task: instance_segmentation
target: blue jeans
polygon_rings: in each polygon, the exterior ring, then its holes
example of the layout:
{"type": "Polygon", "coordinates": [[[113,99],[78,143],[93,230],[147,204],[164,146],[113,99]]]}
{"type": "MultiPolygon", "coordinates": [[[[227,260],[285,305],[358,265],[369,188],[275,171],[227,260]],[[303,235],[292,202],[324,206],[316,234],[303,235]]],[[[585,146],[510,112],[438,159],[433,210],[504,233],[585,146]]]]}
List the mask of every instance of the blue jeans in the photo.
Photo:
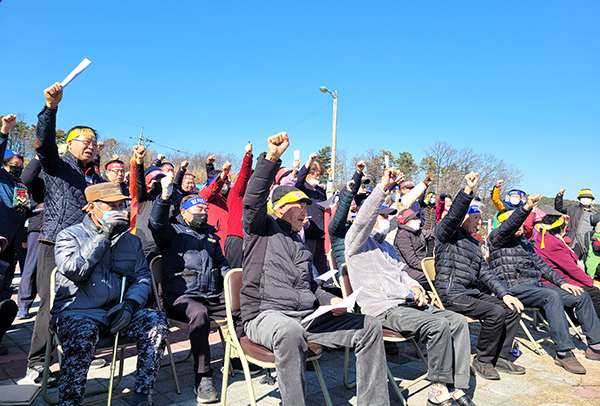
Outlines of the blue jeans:
{"type": "Polygon", "coordinates": [[[588,345],[600,343],[600,321],[595,312],[593,304],[588,293],[584,291],[582,295],[578,296],[573,295],[556,286],[543,284],[541,288],[530,284],[519,284],[511,287],[512,294],[520,300],[525,306],[538,307],[543,308],[548,322],[550,326],[550,334],[555,346],[556,351],[566,351],[575,348],[569,330],[569,325],[565,316],[564,307],[568,307],[573,308],[578,319],[581,324],[583,332],[586,336],[588,345]]]}

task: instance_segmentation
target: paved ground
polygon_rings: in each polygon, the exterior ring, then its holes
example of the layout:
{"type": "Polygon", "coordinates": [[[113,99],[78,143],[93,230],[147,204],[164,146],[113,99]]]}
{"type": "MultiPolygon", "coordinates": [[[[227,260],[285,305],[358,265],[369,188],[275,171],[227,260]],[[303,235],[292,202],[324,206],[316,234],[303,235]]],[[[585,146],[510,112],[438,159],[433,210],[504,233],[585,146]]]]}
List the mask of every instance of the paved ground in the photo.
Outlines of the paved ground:
{"type": "MultiPolygon", "coordinates": [[[[476,377],[471,378],[469,392],[478,406],[519,406],[530,405],[557,406],[600,405],[600,362],[589,361],[583,357],[584,344],[575,339],[578,349],[575,353],[589,372],[585,375],[573,375],[552,364],[553,347],[550,341],[542,342],[544,352],[540,357],[521,344],[523,354],[517,362],[527,368],[527,374],[523,376],[502,375],[501,381],[486,381],[476,377]]],[[[19,382],[25,373],[27,355],[33,322],[33,318],[16,322],[3,341],[10,351],[8,355],[0,357],[0,385],[13,385],[19,382]]],[[[173,405],[196,405],[195,396],[192,391],[193,378],[192,361],[188,360],[177,365],[182,394],[176,393],[171,369],[168,365],[162,368],[155,386],[154,402],[156,406],[173,405]]],[[[355,390],[347,390],[342,383],[343,351],[323,352],[320,364],[334,405],[356,405],[355,390]]],[[[424,368],[409,344],[399,344],[400,354],[388,357],[389,368],[397,379],[412,379],[424,373],[424,368]]],[[[280,399],[277,387],[259,383],[264,374],[252,378],[258,406],[279,404],[280,399]]],[[[242,374],[230,379],[227,404],[234,406],[249,405],[249,401],[245,382],[242,374]]],[[[170,338],[176,359],[184,360],[190,347],[185,330],[171,333],[170,338]]],[[[308,372],[307,405],[321,405],[325,404],[315,372],[308,372]]],[[[125,364],[125,377],[115,392],[123,393],[123,388],[133,388],[136,355],[134,349],[130,349],[125,364]]],[[[216,333],[211,336],[213,362],[215,373],[215,382],[219,391],[222,377],[220,371],[223,349],[216,333]]],[[[407,390],[409,405],[425,405],[428,381],[423,381],[407,390]]],[[[89,373],[88,390],[108,386],[109,367],[105,366],[89,373]]],[[[115,406],[127,405],[130,397],[112,401],[115,406]]],[[[401,404],[390,389],[390,397],[394,406],[401,404]]],[[[476,341],[477,325],[472,325],[472,344],[476,341]]],[[[46,405],[39,395],[32,405],[46,405]]],[[[354,359],[351,355],[351,377],[354,371],[354,359]]],[[[533,333],[538,338],[545,337],[543,333],[533,333]]],[[[104,358],[109,362],[110,354],[103,354],[104,358]]],[[[56,397],[56,390],[51,390],[50,394],[56,397]]]]}

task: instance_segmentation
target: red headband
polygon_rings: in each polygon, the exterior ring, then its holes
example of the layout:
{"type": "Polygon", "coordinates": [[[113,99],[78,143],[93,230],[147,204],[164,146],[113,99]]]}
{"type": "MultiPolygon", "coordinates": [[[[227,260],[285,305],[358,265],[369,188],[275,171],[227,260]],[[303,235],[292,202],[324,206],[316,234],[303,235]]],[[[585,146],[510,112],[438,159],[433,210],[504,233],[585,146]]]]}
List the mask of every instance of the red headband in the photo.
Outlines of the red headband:
{"type": "Polygon", "coordinates": [[[157,176],[159,175],[163,175],[165,174],[161,171],[159,170],[155,170],[146,175],[145,178],[145,183],[147,184],[157,176]]]}
{"type": "Polygon", "coordinates": [[[106,170],[119,169],[124,169],[124,164],[117,162],[112,162],[114,163],[110,163],[106,168],[106,170]]]}
{"type": "Polygon", "coordinates": [[[193,179],[191,180],[195,179],[195,176],[192,174],[185,174],[183,177],[183,179],[189,178],[187,179],[193,179]]]}

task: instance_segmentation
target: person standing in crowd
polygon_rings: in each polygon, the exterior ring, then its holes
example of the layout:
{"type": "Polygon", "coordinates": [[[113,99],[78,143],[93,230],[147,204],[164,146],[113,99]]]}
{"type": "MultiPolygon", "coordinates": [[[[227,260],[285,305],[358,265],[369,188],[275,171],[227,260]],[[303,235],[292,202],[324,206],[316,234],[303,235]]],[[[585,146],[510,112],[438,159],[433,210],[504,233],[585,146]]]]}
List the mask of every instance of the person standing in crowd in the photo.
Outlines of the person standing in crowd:
{"type": "Polygon", "coordinates": [[[149,227],[149,221],[153,206],[157,198],[159,198],[162,192],[161,181],[166,175],[158,166],[151,166],[146,170],[144,170],[144,160],[146,153],[146,148],[142,145],[135,145],[133,149],[135,165],[135,182],[137,205],[137,213],[135,221],[135,234],[141,239],[145,256],[148,263],[156,256],[160,254],[149,227]]]}
{"type": "Polygon", "coordinates": [[[251,341],[264,346],[274,352],[278,383],[283,403],[287,405],[305,405],[306,385],[306,360],[307,342],[314,342],[326,346],[355,348],[356,359],[357,404],[367,406],[371,405],[384,406],[390,404],[386,376],[386,363],[381,325],[374,317],[353,313],[348,313],[343,309],[335,309],[313,320],[309,325],[301,320],[314,312],[318,305],[335,305],[343,300],[324,291],[317,285],[312,276],[311,253],[297,236],[306,217],[306,206],[313,203],[303,191],[293,187],[281,186],[274,190],[272,198],[269,202],[269,192],[281,163],[280,157],[289,146],[288,135],[284,132],[268,138],[268,152],[259,156],[254,173],[250,179],[244,200],[243,215],[243,225],[245,233],[243,277],[243,285],[240,292],[241,312],[246,333],[251,341]]]}
{"type": "MultiPolygon", "coordinates": [[[[362,289],[356,300],[363,313],[377,317],[384,327],[405,335],[414,335],[420,337],[427,346],[429,366],[428,379],[433,383],[429,390],[427,405],[431,406],[452,405],[456,402],[462,406],[476,406],[464,391],[469,388],[469,366],[470,344],[468,323],[464,317],[453,312],[438,309],[427,305],[427,299],[421,285],[406,272],[406,264],[400,261],[393,247],[383,239],[387,234],[384,219],[381,215],[384,199],[389,192],[389,188],[400,174],[395,168],[388,168],[384,172],[381,182],[363,203],[352,226],[347,233],[345,241],[348,273],[353,289],[362,289]]],[[[410,209],[404,209],[405,218],[411,217],[420,224],[419,216],[410,209]]]]}
{"type": "MultiPolygon", "coordinates": [[[[552,215],[548,214],[542,220],[542,236],[537,239],[535,243],[535,252],[542,257],[547,264],[551,267],[570,284],[580,287],[589,294],[597,314],[600,318],[600,288],[594,284],[593,280],[585,271],[585,265],[579,262],[575,253],[566,244],[562,236],[565,232],[567,227],[564,217],[559,215],[552,215]]],[[[551,283],[544,280],[543,283],[551,283]]]]}
{"type": "Polygon", "coordinates": [[[596,275],[600,276],[600,214],[597,214],[592,217],[592,224],[596,223],[594,224],[594,232],[591,237],[588,249],[588,252],[585,264],[587,274],[593,279],[596,279],[596,275]]]}
{"type": "Polygon", "coordinates": [[[228,228],[228,211],[227,200],[231,185],[229,174],[231,169],[231,163],[227,162],[222,166],[222,170],[217,172],[213,171],[213,175],[209,182],[208,186],[203,189],[199,192],[199,196],[203,198],[208,206],[209,210],[208,215],[208,222],[215,226],[215,232],[219,237],[222,250],[224,250],[225,240],[227,236],[228,228]]]}
{"type": "Polygon", "coordinates": [[[477,231],[481,223],[481,211],[477,205],[471,205],[474,189],[477,184],[479,173],[471,172],[465,176],[466,186],[457,195],[448,213],[435,229],[436,246],[435,251],[435,259],[436,271],[435,286],[446,309],[480,320],[481,326],[477,346],[477,353],[473,360],[472,366],[476,373],[483,378],[491,380],[501,379],[498,371],[513,374],[525,374],[525,368],[515,364],[508,359],[517,330],[523,305],[511,292],[509,288],[491,271],[483,257],[480,244],[473,236],[477,231]],[[495,296],[484,293],[479,289],[483,286],[491,291],[495,296]]]}
{"type": "Polygon", "coordinates": [[[85,192],[88,203],[83,210],[88,213],[82,222],[62,230],[56,237],[56,262],[58,269],[56,277],[56,296],[52,310],[52,324],[61,339],[63,347],[63,358],[59,383],[59,404],[64,405],[83,405],[87,373],[97,345],[99,332],[106,331],[136,342],[138,354],[136,383],[131,406],[148,406],[153,405],[148,398],[159,370],[168,332],[167,319],[163,312],[143,308],[151,289],[151,276],[142,248],[140,239],[128,232],[130,227],[128,214],[124,209],[123,201],[129,198],[121,193],[120,186],[113,181],[86,187],[85,192]],[[120,296],[122,283],[126,283],[122,302],[120,296]]]}
{"type": "MultiPolygon", "coordinates": [[[[535,251],[533,243],[523,236],[523,223],[541,196],[529,196],[527,203],[510,214],[506,212],[499,216],[500,225],[490,236],[490,266],[498,276],[518,299],[526,306],[543,308],[550,327],[550,335],[556,349],[555,364],[564,368],[569,372],[577,374],[585,374],[586,370],[577,359],[572,351],[575,347],[569,331],[569,326],[564,311],[565,307],[573,308],[586,336],[588,347],[585,353],[586,358],[593,360],[600,360],[600,321],[594,310],[593,304],[588,293],[581,288],[570,284],[547,264],[535,251]],[[542,283],[542,278],[547,279],[551,284],[542,283]]],[[[542,240],[543,235],[539,235],[535,241],[542,240]]]]}
{"type": "Polygon", "coordinates": [[[184,197],[192,194],[197,193],[196,188],[195,181],[195,177],[192,173],[187,173],[187,169],[189,165],[189,161],[185,160],[186,161],[182,161],[173,182],[174,189],[174,193],[179,194],[179,201],[184,197]]]}
{"type": "Polygon", "coordinates": [[[569,215],[569,227],[566,232],[566,237],[571,241],[567,244],[572,248],[580,260],[589,248],[584,243],[586,233],[593,230],[590,220],[592,215],[599,213],[597,209],[593,208],[594,197],[591,189],[581,189],[578,196],[579,204],[564,205],[563,196],[566,189],[561,188],[555,198],[554,205],[555,210],[561,213],[569,215]]]}
{"type": "MultiPolygon", "coordinates": [[[[325,249],[325,222],[324,217],[325,208],[318,204],[312,204],[307,209],[310,222],[308,227],[305,231],[305,242],[313,257],[313,263],[319,274],[322,274],[328,271],[325,249]]],[[[318,154],[312,153],[304,166],[301,167],[297,175],[295,187],[303,192],[315,203],[323,202],[327,200],[326,192],[319,184],[321,179],[325,173],[325,168],[322,163],[316,160],[318,154]]]]}
{"type": "MultiPolygon", "coordinates": [[[[9,352],[8,348],[2,344],[2,339],[12,324],[17,314],[17,305],[11,298],[12,293],[11,282],[12,278],[6,278],[7,271],[9,271],[9,265],[7,262],[0,260],[0,356],[7,355],[9,352]]],[[[8,245],[8,240],[4,237],[0,235],[0,254],[5,250],[8,245]]]]}
{"type": "Polygon", "coordinates": [[[125,180],[125,165],[120,159],[116,158],[109,161],[105,164],[104,179],[110,182],[118,183],[122,191],[125,196],[129,196],[129,186],[125,180]]]}
{"type": "Polygon", "coordinates": [[[81,126],[74,127],[67,132],[67,150],[62,157],[59,157],[56,141],[56,118],[58,106],[63,96],[62,86],[58,82],[43,91],[47,102],[38,117],[34,146],[42,167],[42,178],[44,182],[44,202],[45,206],[38,258],[37,275],[37,290],[40,297],[40,305],[35,321],[28,361],[27,375],[28,379],[37,383],[41,382],[45,354],[46,340],[50,319],[50,275],[55,266],[55,243],[58,233],[68,227],[81,223],[86,214],[81,209],[88,204],[84,193],[86,186],[102,182],[96,171],[93,160],[101,151],[95,130],[89,127],[81,126]]]}
{"type": "Polygon", "coordinates": [[[4,237],[8,241],[8,245],[0,255],[1,260],[9,264],[5,277],[10,285],[16,264],[16,245],[20,244],[18,235],[26,220],[27,213],[30,207],[27,189],[20,177],[23,170],[23,157],[16,151],[6,149],[8,143],[9,133],[16,122],[16,117],[13,113],[2,117],[2,124],[0,130],[0,154],[3,158],[2,165],[0,169],[0,236],[4,237]]]}
{"type": "Polygon", "coordinates": [[[245,154],[243,159],[242,166],[235,183],[228,195],[227,202],[228,212],[227,237],[224,246],[224,254],[232,268],[238,268],[242,267],[243,259],[243,234],[242,221],[243,199],[252,171],[252,144],[250,143],[245,146],[245,154]]]}

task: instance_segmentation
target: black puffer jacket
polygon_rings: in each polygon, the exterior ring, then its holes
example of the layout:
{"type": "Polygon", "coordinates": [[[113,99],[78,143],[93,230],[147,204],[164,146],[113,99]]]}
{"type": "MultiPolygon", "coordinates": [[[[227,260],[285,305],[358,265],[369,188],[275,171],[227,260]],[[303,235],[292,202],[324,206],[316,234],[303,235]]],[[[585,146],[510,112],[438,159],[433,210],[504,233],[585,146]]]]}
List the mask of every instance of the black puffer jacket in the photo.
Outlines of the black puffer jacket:
{"type": "Polygon", "coordinates": [[[345,256],[345,237],[352,223],[347,220],[348,214],[354,198],[358,192],[361,183],[362,175],[356,171],[349,186],[353,189],[344,188],[334,216],[330,223],[328,228],[330,236],[331,247],[334,257],[339,269],[346,261],[345,256]]]}
{"type": "Polygon", "coordinates": [[[223,278],[230,269],[229,263],[223,254],[219,242],[219,237],[215,235],[215,228],[207,224],[201,232],[194,230],[188,226],[180,215],[177,218],[177,223],[171,224],[169,220],[169,213],[171,205],[171,198],[164,200],[160,196],[154,204],[149,222],[150,229],[155,240],[163,255],[163,286],[165,297],[174,299],[181,296],[211,298],[220,296],[223,291],[223,278]]]}
{"type": "Polygon", "coordinates": [[[500,298],[511,292],[489,268],[483,257],[480,244],[460,226],[467,212],[474,195],[468,194],[461,190],[456,197],[448,213],[435,229],[436,244],[435,253],[435,261],[436,273],[435,286],[443,302],[447,302],[463,294],[478,294],[482,289],[486,288],[490,290],[500,298]]]}
{"type": "Polygon", "coordinates": [[[84,192],[86,187],[90,184],[101,183],[100,177],[96,172],[93,162],[83,165],[72,155],[68,151],[60,159],[56,143],[56,117],[57,109],[44,108],[38,116],[38,124],[36,130],[35,150],[43,167],[42,176],[45,187],[44,201],[45,207],[42,231],[40,235],[40,240],[54,242],[58,233],[69,226],[80,223],[86,214],[81,210],[87,203],[84,192]]]}
{"type": "Polygon", "coordinates": [[[304,164],[298,172],[295,187],[303,191],[313,202],[313,204],[307,207],[307,214],[311,217],[309,227],[305,231],[305,239],[316,239],[324,237],[324,218],[325,208],[315,203],[326,201],[327,199],[326,191],[322,187],[318,186],[314,189],[306,182],[306,178],[309,173],[309,169],[304,164]]]}
{"type": "Polygon", "coordinates": [[[394,241],[394,247],[399,259],[408,266],[403,270],[412,278],[420,283],[428,283],[421,267],[421,260],[426,257],[427,241],[434,238],[433,230],[415,230],[403,224],[398,224],[398,226],[394,241]]]}
{"type": "Polygon", "coordinates": [[[243,286],[240,293],[242,321],[246,322],[253,319],[263,311],[274,310],[298,316],[302,314],[308,315],[320,305],[330,305],[332,295],[321,290],[312,277],[312,258],[310,252],[288,222],[268,213],[267,204],[270,188],[282,161],[274,162],[266,159],[264,152],[259,158],[253,175],[249,181],[244,199],[242,223],[244,230],[243,286]]]}
{"type": "Polygon", "coordinates": [[[522,236],[518,237],[514,235],[524,222],[531,212],[522,206],[515,211],[509,218],[490,234],[489,238],[490,248],[490,267],[509,288],[519,284],[529,284],[540,287],[542,286],[541,280],[542,276],[559,287],[567,281],[555,271],[535,252],[533,243],[522,236]]]}

